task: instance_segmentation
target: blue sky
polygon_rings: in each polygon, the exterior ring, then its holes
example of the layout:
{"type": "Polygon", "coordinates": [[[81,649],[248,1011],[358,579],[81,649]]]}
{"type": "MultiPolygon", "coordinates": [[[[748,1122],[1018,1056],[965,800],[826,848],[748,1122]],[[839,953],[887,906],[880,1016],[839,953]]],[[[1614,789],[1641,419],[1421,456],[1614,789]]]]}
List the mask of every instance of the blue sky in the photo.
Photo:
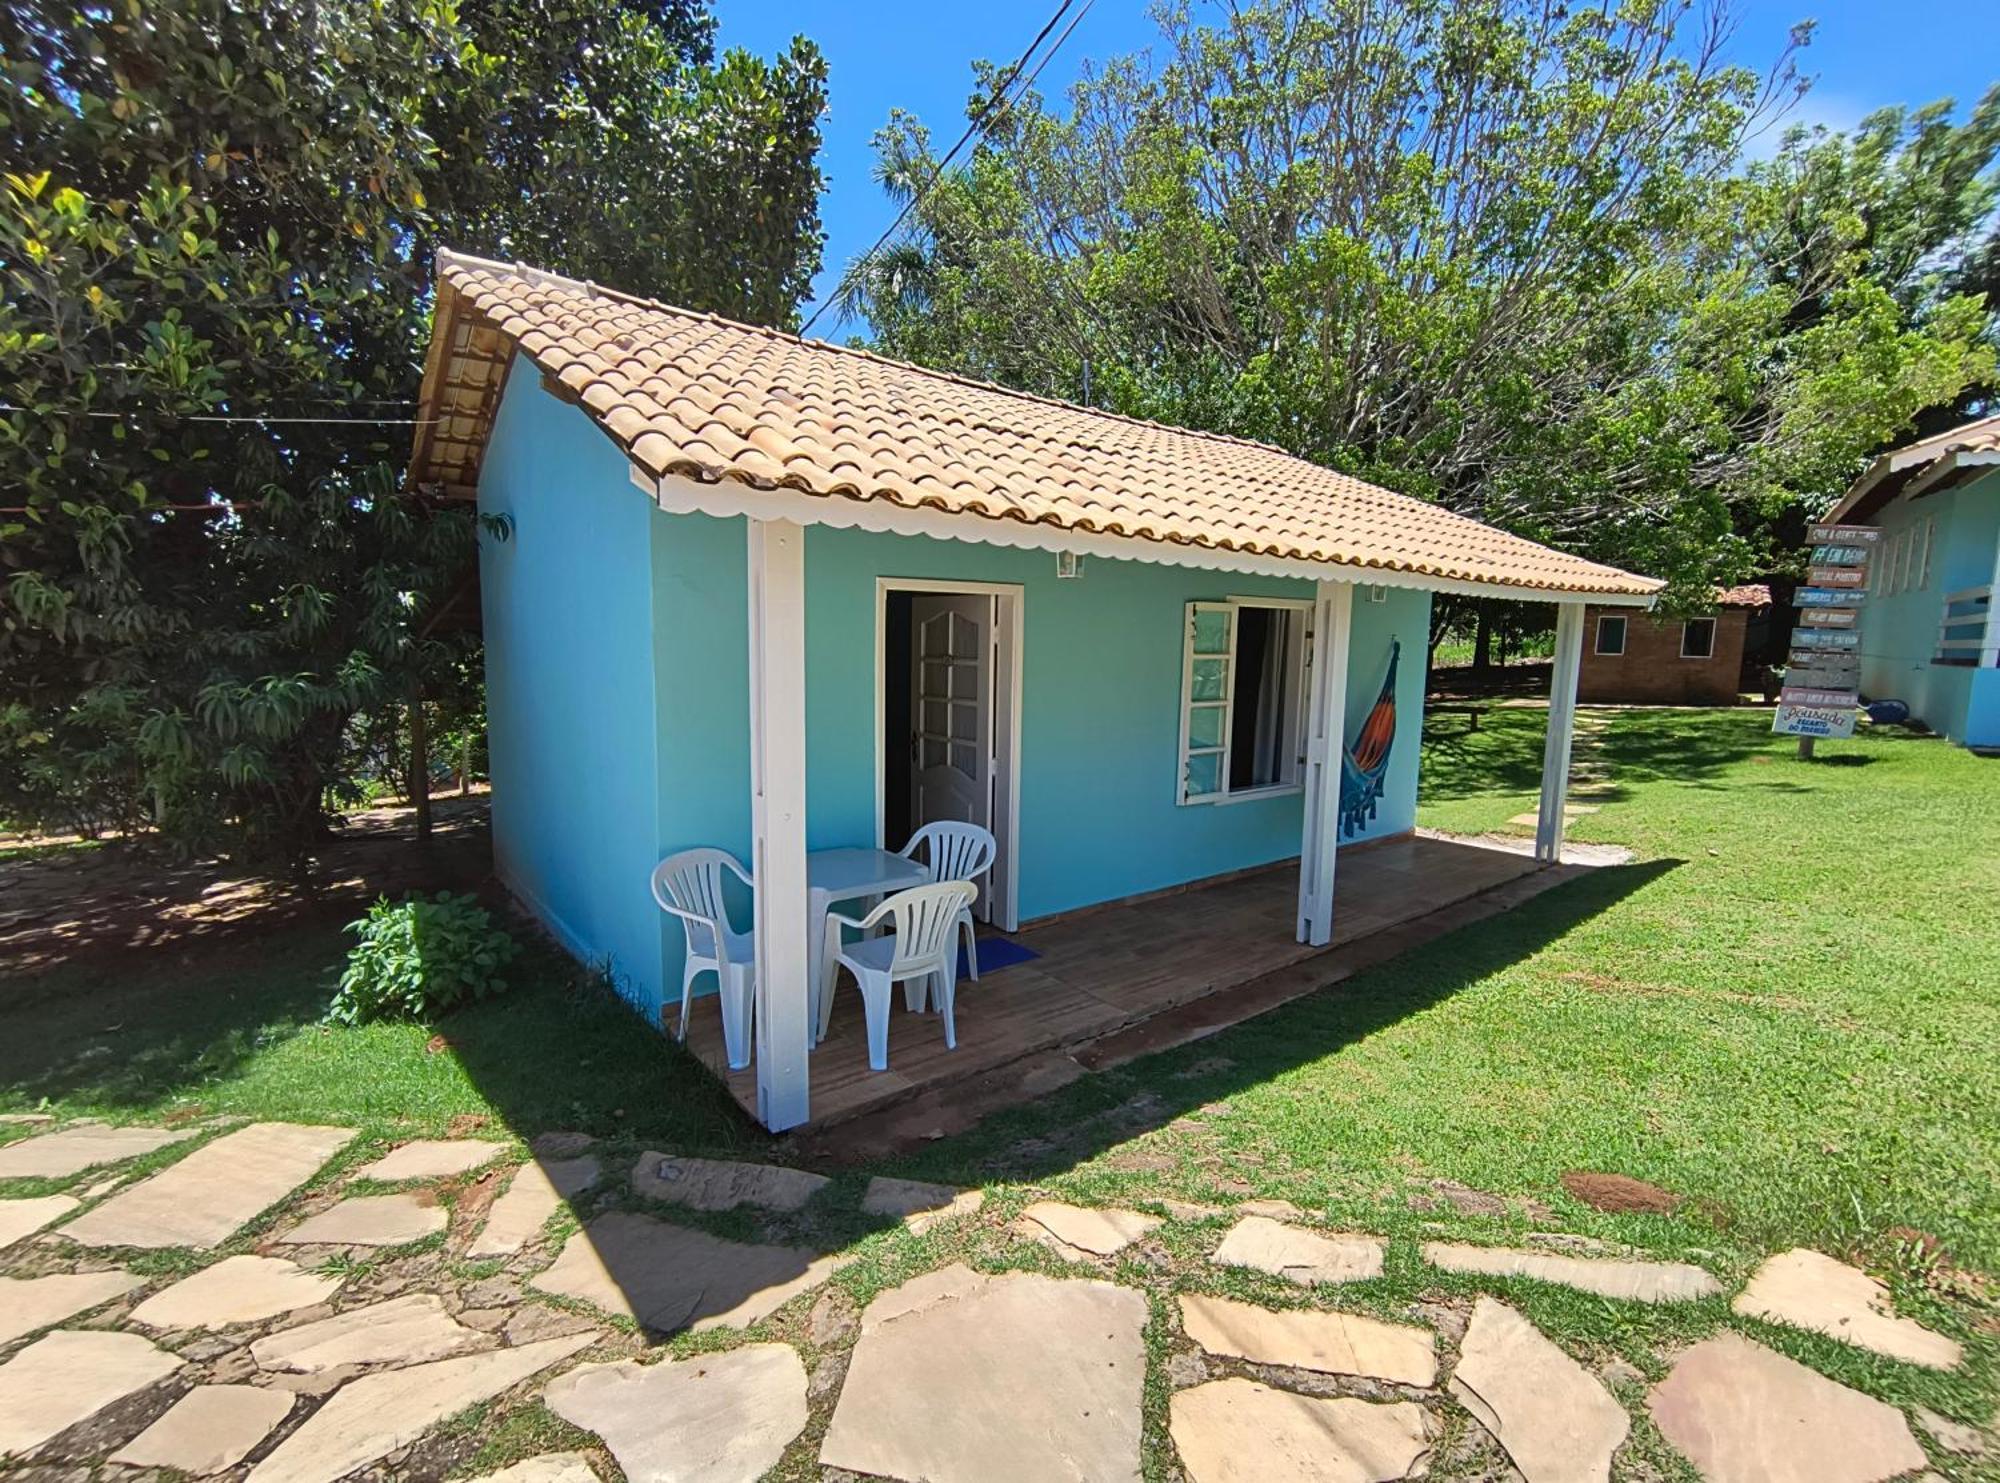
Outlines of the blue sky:
{"type": "MultiPolygon", "coordinates": [[[[799,33],[813,38],[828,60],[830,96],[823,165],[830,180],[820,208],[829,239],[816,293],[829,293],[850,259],[869,248],[895,213],[872,179],[870,139],[895,106],[917,114],[947,145],[963,127],[974,59],[1011,63],[1054,10],[1058,0],[996,0],[982,5],[936,0],[713,0],[723,43],[769,56],[799,33]]],[[[1844,128],[1879,106],[1954,96],[1966,108],[2000,73],[1993,51],[1979,39],[1991,25],[1990,1],[1904,0],[1736,0],[1732,59],[1762,68],[1781,50],[1793,23],[1815,18],[1820,25],[1800,64],[1816,82],[1794,117],[1844,128]]],[[[1081,63],[1145,48],[1158,36],[1145,0],[1098,0],[1039,79],[1038,88],[1053,98],[1075,80],[1081,63]]],[[[814,332],[836,338],[843,330],[829,314],[814,332]]]]}

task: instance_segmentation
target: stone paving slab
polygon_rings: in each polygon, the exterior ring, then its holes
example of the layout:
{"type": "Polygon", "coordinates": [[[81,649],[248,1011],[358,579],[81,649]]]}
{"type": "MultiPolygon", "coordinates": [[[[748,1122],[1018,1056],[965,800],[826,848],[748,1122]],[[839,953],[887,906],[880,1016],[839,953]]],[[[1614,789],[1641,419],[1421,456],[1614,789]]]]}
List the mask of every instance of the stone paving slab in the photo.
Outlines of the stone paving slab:
{"type": "Polygon", "coordinates": [[[169,1468],[195,1476],[206,1476],[234,1467],[282,1423],[297,1402],[290,1393],[246,1385],[202,1385],[188,1392],[148,1428],[110,1457],[109,1462],[131,1466],[169,1468]]]}
{"type": "Polygon", "coordinates": [[[1689,1349],[1648,1399],[1649,1410],[1661,1434],[1711,1483],[1875,1483],[1926,1467],[1927,1459],[1900,1411],[1831,1380],[1737,1334],[1725,1331],[1689,1349]]]}
{"type": "Polygon", "coordinates": [[[1146,1300],[1140,1293],[1108,1282],[1017,1273],[990,1278],[955,1264],[879,1295],[865,1310],[838,1404],[819,1454],[823,1466],[933,1483],[1012,1483],[1025,1479],[1111,1483],[1139,1477],[1146,1300]]]}
{"type": "Polygon", "coordinates": [[[85,1274],[53,1275],[27,1279],[0,1278],[0,1345],[114,1300],[144,1283],[145,1278],[121,1271],[115,1270],[85,1274]]]}
{"type": "Polygon", "coordinates": [[[1707,1270],[1691,1264],[1580,1258],[1541,1251],[1434,1242],[1423,1245],[1422,1254],[1429,1263],[1452,1272],[1492,1276],[1528,1277],[1615,1299],[1659,1303],[1693,1300],[1721,1294],[1722,1286],[1707,1270]]]}
{"type": "Polygon", "coordinates": [[[514,1255],[537,1237],[562,1204],[596,1182],[601,1172],[598,1160],[590,1155],[533,1161],[521,1167],[503,1193],[494,1201],[485,1224],[468,1249],[467,1255],[474,1258],[514,1255]]]}
{"type": "Polygon", "coordinates": [[[631,1185],[634,1193],[644,1198],[675,1202],[702,1211],[721,1211],[749,1205],[785,1212],[800,1211],[813,1196],[831,1182],[827,1177],[783,1166],[670,1156],[650,1151],[642,1155],[632,1170],[631,1185]]]}
{"type": "Polygon", "coordinates": [[[1211,1259],[1219,1264],[1260,1270],[1305,1286],[1341,1283],[1379,1277],[1383,1272],[1384,1244],[1379,1238],[1348,1234],[1324,1234],[1280,1223],[1267,1217],[1253,1215],[1243,1218],[1227,1233],[1211,1259]]]}
{"type": "Polygon", "coordinates": [[[461,1324],[447,1313],[441,1298],[432,1293],[414,1293],[353,1309],[260,1338],[251,1345],[251,1356],[261,1369],[314,1375],[346,1365],[404,1365],[440,1359],[482,1345],[486,1336],[461,1324]]]}
{"type": "Polygon", "coordinates": [[[628,1480],[672,1479],[676,1483],[754,1483],[771,1471],[808,1422],[807,1375],[796,1351],[786,1344],[755,1344],[720,1354],[642,1365],[634,1361],[582,1366],[550,1382],[544,1400],[556,1415],[603,1438],[628,1480]]]}
{"type": "Polygon", "coordinates": [[[259,1122],[222,1136],[90,1210],[62,1229],[62,1235],[86,1245],[155,1248],[184,1246],[205,1249],[214,1246],[311,1179],[323,1164],[357,1135],[348,1128],[259,1122]]]}
{"type": "Polygon", "coordinates": [[[469,1481],[469,1483],[600,1483],[599,1476],[584,1453],[563,1452],[541,1455],[469,1481]]]}
{"type": "Polygon", "coordinates": [[[29,1345],[0,1367],[0,1458],[28,1452],[108,1406],[150,1386],[179,1369],[183,1361],[141,1337],[115,1332],[57,1330],[29,1345]]]}
{"type": "Polygon", "coordinates": [[[385,1182],[453,1177],[484,1166],[504,1152],[507,1145],[494,1141],[471,1139],[433,1139],[413,1141],[399,1146],[383,1157],[355,1171],[355,1177],[385,1182]]]}
{"type": "Polygon", "coordinates": [[[56,1195],[17,1199],[0,1199],[0,1248],[5,1248],[42,1229],[63,1216],[79,1208],[82,1202],[70,1195],[56,1195]]]}
{"type": "Polygon", "coordinates": [[[1435,1337],[1426,1329],[1384,1322],[1363,1315],[1307,1310],[1280,1311],[1223,1298],[1187,1294],[1179,1298],[1183,1327],[1190,1338],[1209,1354],[1324,1373],[1362,1376],[1419,1387],[1431,1387],[1437,1382],[1435,1337]]]}
{"type": "Polygon", "coordinates": [[[747,1326],[768,1315],[793,1296],[820,1286],[836,1269],[836,1260],[801,1248],[740,1243],[638,1213],[617,1210],[597,1217],[568,1240],[555,1262],[528,1283],[535,1290],[582,1300],[609,1313],[623,1315],[660,1334],[688,1327],[698,1331],[725,1325],[747,1326]]]}
{"type": "Polygon", "coordinates": [[[237,1324],[257,1322],[328,1301],[341,1286],[342,1278],[308,1272],[290,1260],[252,1255],[231,1256],[170,1286],[140,1303],[130,1315],[133,1322],[162,1330],[219,1329],[237,1324]]]}
{"type": "Polygon", "coordinates": [[[1450,1385],[1450,1392],[1494,1435],[1528,1483],[1607,1483],[1614,1454],[1629,1433],[1629,1415],[1596,1378],[1512,1308],[1484,1296],[1476,1304],[1450,1385]]]}
{"type": "Polygon", "coordinates": [[[522,1346],[488,1351],[370,1375],[349,1382],[248,1474],[249,1483],[332,1483],[414,1441],[439,1422],[471,1406],[489,1400],[590,1344],[592,1335],[577,1335],[522,1346]]]}
{"type": "Polygon", "coordinates": [[[132,1159],[192,1138],[193,1132],[87,1124],[29,1138],[0,1147],[0,1179],[31,1177],[64,1178],[92,1167],[132,1159]]]}
{"type": "Polygon", "coordinates": [[[1964,1358],[1961,1344],[1910,1319],[1894,1315],[1887,1287],[1866,1273],[1814,1250],[1796,1249],[1773,1256],[1763,1263],[1731,1306],[1736,1313],[1812,1330],[1908,1363],[1938,1369],[1954,1369],[1964,1358]]]}
{"type": "Polygon", "coordinates": [[[1278,1390],[1244,1378],[1230,1378],[1184,1389],[1172,1396],[1169,1432],[1191,1483],[1384,1483],[1409,1476],[1429,1450],[1422,1408],[1412,1402],[1376,1403],[1358,1399],[1310,1397],[1278,1390]]]}
{"type": "Polygon", "coordinates": [[[446,1229],[449,1214],[429,1191],[412,1191],[373,1196],[351,1196],[312,1216],[278,1238],[280,1244],[295,1245],[321,1244],[384,1247],[405,1245],[446,1229]]]}
{"type": "Polygon", "coordinates": [[[981,1190],[962,1190],[952,1186],[875,1175],[869,1181],[860,1206],[864,1213],[899,1219],[915,1234],[921,1234],[940,1222],[975,1213],[983,1207],[986,1194],[981,1190]]]}
{"type": "Polygon", "coordinates": [[[1024,1234],[1049,1246],[1069,1260],[1081,1260],[1088,1256],[1108,1257],[1117,1253],[1164,1223],[1162,1218],[1128,1210],[1083,1208],[1059,1202],[1040,1201],[1031,1204],[1023,1210],[1019,1226],[1024,1234]]]}

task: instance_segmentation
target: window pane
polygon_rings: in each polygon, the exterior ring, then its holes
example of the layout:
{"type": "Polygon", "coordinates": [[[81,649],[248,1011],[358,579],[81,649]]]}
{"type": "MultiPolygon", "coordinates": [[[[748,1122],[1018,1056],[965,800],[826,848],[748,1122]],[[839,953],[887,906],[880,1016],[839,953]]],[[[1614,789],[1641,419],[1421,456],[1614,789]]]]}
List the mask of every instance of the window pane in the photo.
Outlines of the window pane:
{"type": "Polygon", "coordinates": [[[1696,658],[1710,658],[1713,653],[1715,619],[1689,619],[1684,626],[1682,650],[1683,657],[1696,658]]]}
{"type": "Polygon", "coordinates": [[[1230,615],[1226,610],[1199,611],[1195,614],[1193,647],[1196,654],[1228,654],[1230,615]]]}
{"type": "Polygon", "coordinates": [[[1198,659],[1193,660],[1191,700],[1221,700],[1225,698],[1228,661],[1220,658],[1198,659]]]}
{"type": "Polygon", "coordinates": [[[968,741],[976,739],[978,706],[971,702],[956,702],[951,707],[951,734],[953,738],[968,741]]]}
{"type": "Polygon", "coordinates": [[[1190,797],[1211,795],[1219,791],[1221,756],[1220,752],[1189,757],[1187,763],[1187,792],[1190,797]]]}
{"type": "Polygon", "coordinates": [[[922,729],[925,733],[941,736],[947,731],[949,706],[944,701],[924,700],[922,707],[922,729]]]}
{"type": "Polygon", "coordinates": [[[1602,655],[1614,656],[1623,654],[1625,648],[1627,620],[1623,617],[1604,616],[1599,619],[1596,651],[1602,655]]]}
{"type": "Polygon", "coordinates": [[[1220,705],[1199,705],[1191,708],[1189,715],[1189,744],[1191,748],[1220,747],[1223,737],[1223,723],[1227,708],[1220,705]]]}

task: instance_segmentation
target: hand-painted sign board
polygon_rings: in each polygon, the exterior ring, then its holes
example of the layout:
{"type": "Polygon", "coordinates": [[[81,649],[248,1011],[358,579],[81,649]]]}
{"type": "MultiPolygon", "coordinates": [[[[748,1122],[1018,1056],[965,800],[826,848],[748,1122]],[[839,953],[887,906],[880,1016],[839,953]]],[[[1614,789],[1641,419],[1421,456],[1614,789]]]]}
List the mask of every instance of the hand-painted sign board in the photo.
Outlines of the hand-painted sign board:
{"type": "Polygon", "coordinates": [[[1854,629],[1803,627],[1794,630],[1791,641],[1794,649],[1817,649],[1858,650],[1860,643],[1860,634],[1854,629]]]}
{"type": "Polygon", "coordinates": [[[1780,704],[1816,709],[1855,708],[1856,696],[1849,687],[1817,688],[1788,682],[1781,690],[1780,704]]]}
{"type": "Polygon", "coordinates": [[[1846,693],[1848,704],[1857,703],[1856,694],[1859,684],[1859,660],[1852,655],[1794,652],[1783,676],[1786,689],[1805,689],[1846,693]]]}
{"type": "Polygon", "coordinates": [[[1809,570],[1808,581],[1814,588],[1858,588],[1865,585],[1867,578],[1866,566],[1816,565],[1809,570]]]}
{"type": "Polygon", "coordinates": [[[1772,729],[1774,733],[1819,738],[1846,738],[1854,735],[1856,712],[1852,706],[1830,707],[1814,707],[1781,703],[1776,710],[1772,729]]]}
{"type": "Polygon", "coordinates": [[[1865,565],[1872,554],[1867,548],[1832,544],[1815,546],[1810,555],[1810,562],[1814,565],[1854,566],[1865,565]]]}
{"type": "Polygon", "coordinates": [[[1799,607],[1849,606],[1855,603],[1858,594],[1850,590],[1809,586],[1796,589],[1794,600],[1799,607]]]}
{"type": "Polygon", "coordinates": [[[1880,543],[1882,533],[1879,527],[1861,525],[1816,523],[1808,528],[1808,540],[1815,544],[1836,544],[1873,546],[1880,543]]]}
{"type": "Polygon", "coordinates": [[[1854,608],[1809,608],[1800,610],[1797,620],[1800,625],[1814,627],[1839,628],[1852,628],[1858,626],[1859,610],[1854,608]]]}

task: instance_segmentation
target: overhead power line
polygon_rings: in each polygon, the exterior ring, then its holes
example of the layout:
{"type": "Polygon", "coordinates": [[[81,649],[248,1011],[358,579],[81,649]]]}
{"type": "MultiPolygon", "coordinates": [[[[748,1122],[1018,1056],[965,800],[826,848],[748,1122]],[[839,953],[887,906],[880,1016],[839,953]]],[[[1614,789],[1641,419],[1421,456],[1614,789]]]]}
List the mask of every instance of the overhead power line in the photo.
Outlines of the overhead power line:
{"type": "MultiPolygon", "coordinates": [[[[985,106],[976,113],[951,149],[937,162],[928,178],[912,193],[887,229],[844,273],[835,288],[807,320],[800,333],[808,334],[829,307],[842,297],[850,284],[863,272],[871,259],[887,244],[934,187],[966,144],[981,134],[1011,105],[1007,93],[1032,57],[1076,1],[1064,0],[999,82],[985,106]]],[[[1086,0],[1082,8],[1038,64],[1024,86],[1029,86],[1096,1],[1086,0]]]]}

